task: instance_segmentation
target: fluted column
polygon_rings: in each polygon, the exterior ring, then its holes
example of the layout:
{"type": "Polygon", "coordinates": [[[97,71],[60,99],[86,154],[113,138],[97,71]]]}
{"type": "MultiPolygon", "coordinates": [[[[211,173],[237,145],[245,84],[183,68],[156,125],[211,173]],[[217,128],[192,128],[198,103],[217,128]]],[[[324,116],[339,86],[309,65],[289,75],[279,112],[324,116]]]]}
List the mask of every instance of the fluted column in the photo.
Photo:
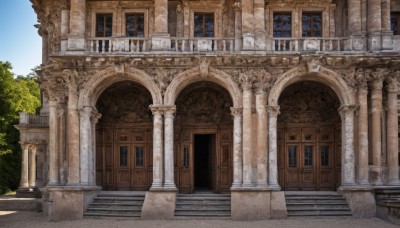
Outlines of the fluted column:
{"type": "Polygon", "coordinates": [[[253,137],[252,124],[252,98],[251,83],[250,86],[246,85],[243,89],[243,182],[242,187],[253,187],[252,178],[252,149],[253,145],[252,141],[253,137]]]}
{"type": "Polygon", "coordinates": [[[19,188],[29,188],[28,173],[29,154],[29,150],[30,144],[21,144],[22,150],[22,158],[21,171],[21,175],[20,184],[19,188]]]}
{"type": "Polygon", "coordinates": [[[269,186],[274,189],[276,190],[280,190],[280,187],[278,181],[278,177],[277,156],[277,118],[279,114],[279,106],[267,106],[268,114],[268,129],[269,149],[269,153],[268,157],[269,163],[269,171],[268,175],[269,179],[269,186]]]}
{"type": "Polygon", "coordinates": [[[242,108],[231,107],[231,113],[234,119],[233,134],[233,167],[233,181],[232,188],[240,188],[242,185],[243,177],[242,179],[243,172],[242,167],[243,166],[242,157],[242,108]]]}
{"type": "MultiPolygon", "coordinates": [[[[368,134],[368,87],[365,79],[358,86],[357,96],[359,105],[358,118],[358,177],[358,184],[363,185],[369,185],[369,172],[368,157],[369,153],[368,134]]],[[[359,78],[365,78],[363,72],[359,72],[361,77],[359,78]]]]}
{"type": "Polygon", "coordinates": [[[90,162],[89,155],[91,152],[91,123],[90,119],[92,112],[92,107],[85,107],[79,111],[80,117],[80,181],[81,185],[89,185],[89,164],[90,162]]]}
{"type": "Polygon", "coordinates": [[[68,37],[68,49],[74,51],[80,51],[84,50],[85,44],[84,38],[85,34],[86,22],[86,0],[71,0],[70,21],[70,30],[69,28],[70,33],[68,37]]]}
{"type": "Polygon", "coordinates": [[[235,2],[234,8],[235,14],[235,51],[237,51],[241,50],[242,42],[242,23],[241,10],[241,6],[240,2],[235,2]]]}
{"type": "Polygon", "coordinates": [[[340,108],[340,113],[342,120],[342,169],[341,173],[342,177],[342,186],[351,186],[355,185],[355,165],[354,142],[354,111],[356,110],[356,106],[344,106],[340,108]]]}
{"type": "Polygon", "coordinates": [[[78,97],[77,86],[78,75],[74,75],[72,72],[67,79],[68,81],[68,93],[67,116],[67,128],[68,150],[68,185],[78,185],[80,181],[80,133],[79,116],[77,108],[78,97]]]}
{"type": "Polygon", "coordinates": [[[255,47],[260,50],[264,50],[265,48],[265,40],[266,36],[265,23],[265,1],[263,0],[254,0],[254,20],[258,23],[254,23],[255,43],[255,47]]]}
{"type": "Polygon", "coordinates": [[[33,145],[30,147],[29,162],[29,187],[32,189],[36,187],[36,159],[37,145],[33,145]]]}
{"type": "Polygon", "coordinates": [[[257,187],[267,187],[267,173],[268,175],[267,166],[267,155],[268,151],[267,144],[267,116],[266,109],[265,92],[264,88],[259,87],[256,94],[256,99],[257,121],[257,187]]]}
{"type": "Polygon", "coordinates": [[[348,25],[351,35],[356,34],[358,34],[357,35],[361,33],[361,0],[348,0],[348,25]]]}
{"type": "Polygon", "coordinates": [[[399,166],[398,161],[399,157],[398,152],[399,154],[398,147],[398,135],[399,131],[398,124],[398,100],[397,98],[399,90],[398,85],[398,81],[400,77],[400,73],[398,72],[390,77],[389,78],[388,91],[387,114],[387,149],[388,175],[388,185],[400,185],[399,176],[399,166]]]}
{"type": "Polygon", "coordinates": [[[381,11],[381,19],[382,25],[381,23],[382,30],[386,32],[390,32],[391,30],[390,13],[391,15],[390,0],[382,0],[381,11]]]}
{"type": "Polygon", "coordinates": [[[381,0],[368,0],[368,15],[367,19],[368,29],[369,32],[380,32],[381,30],[381,0]]]}
{"type": "Polygon", "coordinates": [[[151,189],[162,188],[163,176],[163,162],[162,149],[163,141],[162,143],[163,123],[162,116],[163,112],[162,108],[154,105],[150,106],[153,116],[153,182],[151,188],[151,189]]]}
{"type": "Polygon", "coordinates": [[[168,0],[155,0],[154,3],[154,18],[155,16],[154,25],[154,34],[152,34],[152,50],[168,50],[171,46],[171,42],[169,36],[170,38],[168,31],[168,0]]]}
{"type": "Polygon", "coordinates": [[[372,82],[371,101],[371,122],[372,128],[371,132],[372,144],[372,157],[373,155],[372,161],[376,174],[375,185],[382,185],[381,174],[381,167],[382,139],[381,140],[382,135],[381,128],[382,128],[381,124],[382,106],[382,80],[384,79],[378,77],[372,82]]]}
{"type": "Polygon", "coordinates": [[[66,141],[65,138],[66,130],[65,132],[66,127],[65,122],[65,111],[64,106],[60,104],[57,108],[57,112],[58,130],[58,153],[59,171],[58,169],[59,177],[59,181],[60,185],[65,185],[67,182],[67,175],[66,170],[67,172],[66,162],[67,164],[66,159],[67,159],[65,153],[66,146],[65,145],[66,141]]]}
{"type": "Polygon", "coordinates": [[[59,178],[58,174],[59,166],[58,141],[58,126],[57,115],[58,117],[57,110],[58,102],[54,100],[49,100],[49,181],[47,185],[50,186],[55,185],[59,185],[59,178]]]}
{"type": "Polygon", "coordinates": [[[174,154],[174,115],[176,110],[175,106],[170,106],[172,107],[165,107],[164,109],[165,121],[165,132],[164,138],[165,142],[165,151],[164,155],[165,163],[164,165],[165,169],[165,175],[164,188],[171,189],[176,189],[174,178],[174,158],[173,160],[174,154]]]}
{"type": "Polygon", "coordinates": [[[242,27],[243,45],[243,49],[253,49],[254,47],[254,27],[255,21],[254,23],[253,4],[253,0],[241,0],[242,18],[242,27]]]}

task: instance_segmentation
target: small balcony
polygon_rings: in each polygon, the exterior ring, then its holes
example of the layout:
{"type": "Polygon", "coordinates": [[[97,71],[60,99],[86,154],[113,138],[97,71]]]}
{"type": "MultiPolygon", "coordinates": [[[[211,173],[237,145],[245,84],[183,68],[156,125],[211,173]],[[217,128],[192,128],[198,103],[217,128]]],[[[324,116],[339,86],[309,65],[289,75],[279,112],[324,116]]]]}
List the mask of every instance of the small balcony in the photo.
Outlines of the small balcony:
{"type": "Polygon", "coordinates": [[[49,117],[47,116],[32,115],[22,112],[20,112],[20,120],[19,125],[22,126],[31,126],[44,127],[48,127],[49,123],[49,117]]]}

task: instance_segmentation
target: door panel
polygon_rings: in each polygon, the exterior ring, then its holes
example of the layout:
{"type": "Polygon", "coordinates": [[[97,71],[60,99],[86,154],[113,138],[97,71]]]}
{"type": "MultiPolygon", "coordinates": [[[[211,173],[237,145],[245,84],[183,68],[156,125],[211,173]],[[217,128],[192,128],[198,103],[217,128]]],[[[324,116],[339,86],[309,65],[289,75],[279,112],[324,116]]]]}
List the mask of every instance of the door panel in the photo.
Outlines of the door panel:
{"type": "Polygon", "coordinates": [[[300,173],[299,150],[299,144],[289,144],[287,145],[286,154],[286,179],[285,177],[286,183],[286,189],[288,190],[292,190],[299,189],[301,180],[300,179],[300,173]]]}
{"type": "Polygon", "coordinates": [[[302,181],[301,185],[301,189],[306,190],[314,190],[316,186],[315,173],[316,169],[315,162],[315,152],[314,148],[315,148],[313,144],[303,144],[301,153],[300,154],[302,166],[301,171],[301,179],[302,181]]]}

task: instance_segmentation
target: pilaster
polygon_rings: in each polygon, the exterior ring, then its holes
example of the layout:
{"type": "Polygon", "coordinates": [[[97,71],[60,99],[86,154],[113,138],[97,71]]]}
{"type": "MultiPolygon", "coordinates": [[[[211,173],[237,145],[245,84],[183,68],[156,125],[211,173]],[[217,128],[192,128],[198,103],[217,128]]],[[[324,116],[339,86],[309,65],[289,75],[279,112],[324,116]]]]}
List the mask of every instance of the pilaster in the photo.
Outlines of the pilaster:
{"type": "Polygon", "coordinates": [[[234,119],[233,134],[233,139],[234,143],[233,150],[233,180],[232,189],[239,188],[242,186],[243,178],[243,172],[242,167],[243,169],[242,152],[242,118],[243,108],[237,107],[231,107],[231,113],[234,119]]]}
{"type": "Polygon", "coordinates": [[[164,159],[165,159],[164,163],[165,171],[164,189],[171,189],[176,190],[176,188],[174,178],[174,161],[173,156],[174,156],[173,152],[174,144],[174,116],[176,111],[176,107],[174,106],[164,106],[165,123],[164,127],[165,127],[164,133],[165,133],[164,137],[165,143],[164,141],[165,146],[164,159]]]}
{"type": "Polygon", "coordinates": [[[267,106],[268,118],[268,123],[269,155],[268,159],[269,161],[269,171],[268,175],[269,179],[269,186],[274,190],[279,191],[281,188],[278,182],[278,177],[277,156],[277,118],[279,114],[279,106],[267,106]]]}

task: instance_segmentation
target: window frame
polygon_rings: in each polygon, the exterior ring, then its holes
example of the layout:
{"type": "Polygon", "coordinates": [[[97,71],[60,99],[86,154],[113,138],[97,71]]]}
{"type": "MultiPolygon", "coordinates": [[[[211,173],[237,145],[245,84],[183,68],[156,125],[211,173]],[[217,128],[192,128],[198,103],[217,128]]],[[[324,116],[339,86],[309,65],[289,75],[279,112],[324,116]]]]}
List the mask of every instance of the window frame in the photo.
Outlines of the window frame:
{"type": "Polygon", "coordinates": [[[193,14],[193,37],[214,38],[216,33],[215,20],[216,16],[214,12],[199,12],[195,11],[193,14]],[[197,15],[201,15],[202,17],[202,36],[196,36],[196,24],[195,19],[197,15]],[[213,28],[212,32],[213,36],[205,36],[205,34],[211,32],[207,30],[207,28],[205,20],[205,16],[212,16],[212,20],[213,28]]]}
{"type": "Polygon", "coordinates": [[[393,33],[393,35],[400,35],[400,11],[394,11],[390,13],[390,28],[393,33]],[[397,30],[392,30],[392,16],[397,16],[397,30]]]}
{"type": "MultiPolygon", "coordinates": [[[[272,36],[275,38],[286,38],[293,37],[293,13],[290,11],[274,11],[272,15],[272,36]],[[285,16],[289,16],[290,18],[290,36],[287,37],[283,36],[275,36],[275,16],[278,16],[276,15],[285,16]]],[[[288,30],[283,30],[284,25],[280,31],[281,34],[288,30]]]]}
{"type": "Polygon", "coordinates": [[[114,24],[113,17],[113,13],[95,13],[95,37],[100,37],[98,38],[105,37],[112,37],[114,33],[113,30],[114,29],[113,22],[114,24]],[[111,30],[111,34],[110,36],[106,36],[106,26],[105,27],[104,25],[104,30],[102,36],[97,35],[99,34],[98,28],[99,24],[99,16],[104,16],[103,21],[104,24],[106,25],[107,23],[107,16],[111,16],[111,27],[110,32],[111,30]]]}
{"type": "MultiPolygon", "coordinates": [[[[324,32],[323,23],[323,12],[313,11],[302,11],[301,18],[301,37],[313,38],[314,37],[320,38],[323,37],[323,30],[324,32]],[[304,25],[303,20],[304,22],[303,16],[306,15],[310,15],[308,16],[317,15],[320,17],[320,30],[314,30],[312,25],[313,23],[313,19],[310,19],[310,28],[311,36],[304,36],[304,25]],[[315,36],[315,35],[314,31],[318,31],[320,32],[320,36],[315,36]]],[[[311,16],[310,18],[312,18],[311,16]]]]}
{"type": "MultiPolygon", "coordinates": [[[[146,17],[144,12],[128,12],[124,14],[125,19],[124,22],[124,29],[125,27],[124,33],[126,37],[134,37],[141,38],[146,37],[146,17]],[[142,16],[143,18],[143,30],[141,31],[143,34],[143,36],[137,36],[137,32],[136,32],[136,36],[128,36],[128,17],[131,16],[142,16]]],[[[134,27],[136,30],[137,31],[137,26],[138,24],[136,18],[134,21],[134,27]]]]}

